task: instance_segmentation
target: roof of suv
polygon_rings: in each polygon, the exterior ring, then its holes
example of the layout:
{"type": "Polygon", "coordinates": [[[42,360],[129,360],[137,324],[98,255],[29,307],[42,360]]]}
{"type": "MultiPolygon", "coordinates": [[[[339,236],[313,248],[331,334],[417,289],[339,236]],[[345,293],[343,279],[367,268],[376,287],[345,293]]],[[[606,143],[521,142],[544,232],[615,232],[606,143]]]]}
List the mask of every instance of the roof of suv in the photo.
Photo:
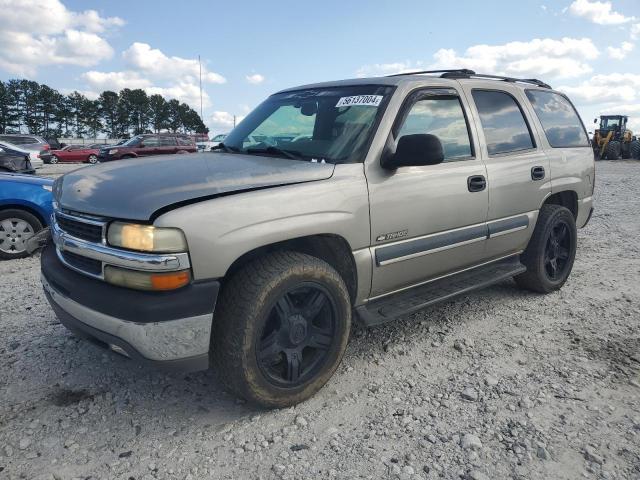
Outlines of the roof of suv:
{"type": "Polygon", "coordinates": [[[361,85],[382,85],[397,86],[408,83],[423,83],[427,78],[430,84],[435,85],[450,86],[456,84],[456,80],[473,81],[492,80],[498,82],[506,82],[510,85],[520,86],[522,88],[536,88],[552,89],[549,85],[537,79],[524,79],[493,75],[478,74],[470,70],[462,69],[458,70],[444,70],[401,73],[382,77],[374,77],[350,79],[309,84],[282,90],[277,93],[294,91],[304,89],[348,86],[361,85]]]}

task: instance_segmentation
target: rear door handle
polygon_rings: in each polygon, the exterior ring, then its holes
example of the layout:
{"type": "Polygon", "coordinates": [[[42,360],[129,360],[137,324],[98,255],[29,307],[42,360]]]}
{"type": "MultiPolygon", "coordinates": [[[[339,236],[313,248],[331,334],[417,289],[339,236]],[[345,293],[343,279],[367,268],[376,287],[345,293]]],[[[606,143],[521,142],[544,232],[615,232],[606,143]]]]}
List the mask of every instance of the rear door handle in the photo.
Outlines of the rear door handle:
{"type": "Polygon", "coordinates": [[[483,191],[486,187],[486,180],[484,176],[481,175],[469,176],[467,181],[468,187],[469,192],[478,192],[483,191]]]}
{"type": "Polygon", "coordinates": [[[540,166],[533,166],[531,170],[531,179],[535,181],[540,180],[545,178],[545,171],[544,167],[540,166]]]}

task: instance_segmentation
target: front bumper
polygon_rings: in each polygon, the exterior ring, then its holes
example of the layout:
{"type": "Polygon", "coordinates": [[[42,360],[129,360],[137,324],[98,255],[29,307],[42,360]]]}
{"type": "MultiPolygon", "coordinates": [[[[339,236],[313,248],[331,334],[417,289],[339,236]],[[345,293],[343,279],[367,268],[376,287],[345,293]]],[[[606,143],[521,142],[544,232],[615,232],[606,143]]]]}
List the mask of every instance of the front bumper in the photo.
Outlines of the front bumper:
{"type": "Polygon", "coordinates": [[[102,345],[125,354],[135,360],[164,369],[183,371],[203,370],[209,368],[209,353],[213,313],[220,283],[216,281],[197,282],[174,292],[144,292],[117,287],[75,272],[63,265],[56,254],[55,246],[49,245],[43,250],[41,259],[42,281],[47,298],[62,324],[75,333],[102,345]]]}

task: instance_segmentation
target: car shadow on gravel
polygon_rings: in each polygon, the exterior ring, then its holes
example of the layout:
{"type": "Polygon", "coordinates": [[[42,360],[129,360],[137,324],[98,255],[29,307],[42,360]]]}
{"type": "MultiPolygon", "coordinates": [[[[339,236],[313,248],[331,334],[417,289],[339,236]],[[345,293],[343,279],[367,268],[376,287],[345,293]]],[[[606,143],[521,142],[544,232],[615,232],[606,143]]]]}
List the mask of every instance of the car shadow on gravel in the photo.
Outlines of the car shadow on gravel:
{"type": "MultiPolygon", "coordinates": [[[[163,372],[134,362],[118,354],[75,337],[60,326],[60,335],[68,335],[64,356],[73,358],[72,364],[47,394],[45,402],[58,407],[66,407],[85,401],[90,401],[108,392],[121,404],[150,411],[162,411],[164,415],[190,415],[196,412],[213,415],[217,412],[224,411],[227,417],[241,418],[253,415],[263,409],[256,406],[242,402],[225,390],[213,370],[184,374],[163,372]]],[[[351,363],[376,352],[380,353],[381,343],[393,343],[409,338],[442,341],[457,325],[471,321],[477,317],[479,305],[483,314],[490,313],[493,307],[501,305],[508,309],[509,299],[519,302],[536,295],[517,289],[512,281],[506,281],[486,289],[459,297],[390,323],[370,329],[354,324],[354,335],[360,338],[352,338],[352,344],[345,354],[345,361],[351,363]],[[424,321],[436,327],[434,332],[424,332],[424,321]],[[359,335],[363,330],[367,332],[365,336],[359,335]]]]}

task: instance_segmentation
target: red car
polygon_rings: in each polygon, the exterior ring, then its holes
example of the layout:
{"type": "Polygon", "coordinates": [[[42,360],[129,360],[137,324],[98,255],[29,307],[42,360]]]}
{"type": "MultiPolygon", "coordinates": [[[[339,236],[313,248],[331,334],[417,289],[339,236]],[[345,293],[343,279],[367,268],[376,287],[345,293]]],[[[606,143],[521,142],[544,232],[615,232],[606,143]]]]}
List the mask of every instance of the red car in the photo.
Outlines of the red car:
{"type": "Polygon", "coordinates": [[[89,163],[93,164],[98,163],[98,158],[99,150],[94,148],[89,148],[88,146],[78,145],[68,145],[61,149],[57,150],[51,150],[47,156],[41,155],[46,162],[47,163],[56,164],[60,162],[76,162],[89,163]]]}

